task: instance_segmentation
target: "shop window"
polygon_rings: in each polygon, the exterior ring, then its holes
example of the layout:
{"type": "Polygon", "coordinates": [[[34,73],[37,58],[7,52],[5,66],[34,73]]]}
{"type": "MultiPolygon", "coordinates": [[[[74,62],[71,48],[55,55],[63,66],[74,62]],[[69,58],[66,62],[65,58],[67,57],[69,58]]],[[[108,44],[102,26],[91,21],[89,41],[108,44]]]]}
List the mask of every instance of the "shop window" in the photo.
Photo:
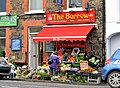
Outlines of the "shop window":
{"type": "Polygon", "coordinates": [[[55,42],[53,41],[48,42],[50,41],[46,42],[45,43],[45,52],[51,52],[55,51],[55,42]]]}
{"type": "Polygon", "coordinates": [[[0,38],[0,49],[1,47],[4,51],[5,47],[5,38],[0,38]]]}
{"type": "Polygon", "coordinates": [[[82,0],[67,0],[67,9],[70,10],[78,10],[82,9],[82,0]]]}
{"type": "Polygon", "coordinates": [[[39,27],[30,27],[30,31],[29,32],[30,34],[34,33],[38,33],[39,31],[43,29],[43,27],[41,26],[39,27]]]}
{"type": "Polygon", "coordinates": [[[0,29],[0,36],[1,38],[6,36],[6,32],[5,29],[0,29]]]}
{"type": "Polygon", "coordinates": [[[44,12],[43,9],[43,0],[29,0],[29,12],[34,13],[43,13],[44,12]]]}
{"type": "Polygon", "coordinates": [[[6,30],[4,29],[0,29],[0,47],[3,51],[5,49],[5,45],[6,41],[5,43],[6,39],[6,30]]]}
{"type": "Polygon", "coordinates": [[[6,0],[0,0],[0,15],[2,15],[6,14],[6,0]]]}

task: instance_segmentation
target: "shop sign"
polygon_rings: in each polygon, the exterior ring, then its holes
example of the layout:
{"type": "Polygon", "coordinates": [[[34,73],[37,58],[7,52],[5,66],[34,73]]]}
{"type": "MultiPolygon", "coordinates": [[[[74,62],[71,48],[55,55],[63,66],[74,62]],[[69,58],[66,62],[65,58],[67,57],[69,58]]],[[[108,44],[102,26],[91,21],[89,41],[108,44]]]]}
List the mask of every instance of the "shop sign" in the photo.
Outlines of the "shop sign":
{"type": "Polygon", "coordinates": [[[63,41],[67,39],[64,38],[53,38],[53,41],[58,41],[62,40],[63,41]]]}
{"type": "Polygon", "coordinates": [[[80,44],[82,43],[78,42],[72,42],[68,43],[64,42],[59,42],[59,44],[57,44],[57,46],[62,47],[83,47],[85,46],[80,44]]]}
{"type": "Polygon", "coordinates": [[[20,38],[12,38],[11,41],[11,50],[21,50],[22,47],[22,43],[20,38]]]}
{"type": "Polygon", "coordinates": [[[95,19],[95,10],[91,10],[89,11],[81,11],[67,12],[58,12],[60,13],[55,12],[47,13],[46,16],[46,24],[69,24],[74,23],[72,24],[77,23],[89,23],[97,21],[95,19]]]}
{"type": "Polygon", "coordinates": [[[88,61],[82,61],[84,60],[80,61],[80,69],[83,70],[88,69],[88,61]]]}
{"type": "Polygon", "coordinates": [[[0,26],[17,26],[17,15],[12,15],[10,16],[0,16],[0,26]]]}

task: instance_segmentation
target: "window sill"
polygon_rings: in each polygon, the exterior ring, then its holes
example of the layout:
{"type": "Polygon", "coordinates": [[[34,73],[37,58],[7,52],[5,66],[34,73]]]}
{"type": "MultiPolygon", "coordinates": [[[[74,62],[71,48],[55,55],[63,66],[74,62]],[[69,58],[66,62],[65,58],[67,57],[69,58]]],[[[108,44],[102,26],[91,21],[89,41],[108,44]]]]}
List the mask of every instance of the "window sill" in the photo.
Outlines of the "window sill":
{"type": "Polygon", "coordinates": [[[117,23],[120,23],[120,21],[117,21],[117,23]]]}
{"type": "Polygon", "coordinates": [[[0,15],[7,15],[7,12],[0,12],[0,15]]]}
{"type": "Polygon", "coordinates": [[[34,14],[45,13],[45,11],[32,11],[28,12],[25,12],[25,14],[34,14]]]}
{"type": "Polygon", "coordinates": [[[67,12],[74,11],[84,11],[84,9],[82,8],[68,8],[67,10],[63,10],[63,12],[67,12]]]}

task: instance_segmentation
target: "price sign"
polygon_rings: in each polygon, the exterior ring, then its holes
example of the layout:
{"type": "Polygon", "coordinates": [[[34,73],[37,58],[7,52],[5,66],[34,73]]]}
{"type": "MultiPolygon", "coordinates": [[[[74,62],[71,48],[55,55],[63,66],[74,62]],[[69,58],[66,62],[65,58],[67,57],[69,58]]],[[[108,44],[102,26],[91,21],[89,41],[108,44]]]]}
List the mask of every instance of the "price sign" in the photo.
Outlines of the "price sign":
{"type": "Polygon", "coordinates": [[[81,70],[89,69],[88,68],[88,61],[80,61],[80,66],[81,70]]]}

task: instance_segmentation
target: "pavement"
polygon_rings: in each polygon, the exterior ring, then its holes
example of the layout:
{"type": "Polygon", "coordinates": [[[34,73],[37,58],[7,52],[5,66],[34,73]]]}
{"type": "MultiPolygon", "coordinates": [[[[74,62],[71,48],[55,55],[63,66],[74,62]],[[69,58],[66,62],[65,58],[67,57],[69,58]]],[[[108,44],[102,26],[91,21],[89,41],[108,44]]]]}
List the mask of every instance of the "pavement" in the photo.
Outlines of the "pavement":
{"type": "Polygon", "coordinates": [[[2,80],[10,80],[19,81],[23,81],[34,82],[38,82],[51,83],[59,83],[68,84],[81,85],[102,85],[107,84],[105,82],[95,83],[96,82],[90,83],[92,82],[88,83],[80,83],[74,82],[72,83],[68,82],[56,81],[46,80],[42,80],[30,79],[26,79],[18,78],[20,79],[16,78],[5,78],[2,80]]]}

